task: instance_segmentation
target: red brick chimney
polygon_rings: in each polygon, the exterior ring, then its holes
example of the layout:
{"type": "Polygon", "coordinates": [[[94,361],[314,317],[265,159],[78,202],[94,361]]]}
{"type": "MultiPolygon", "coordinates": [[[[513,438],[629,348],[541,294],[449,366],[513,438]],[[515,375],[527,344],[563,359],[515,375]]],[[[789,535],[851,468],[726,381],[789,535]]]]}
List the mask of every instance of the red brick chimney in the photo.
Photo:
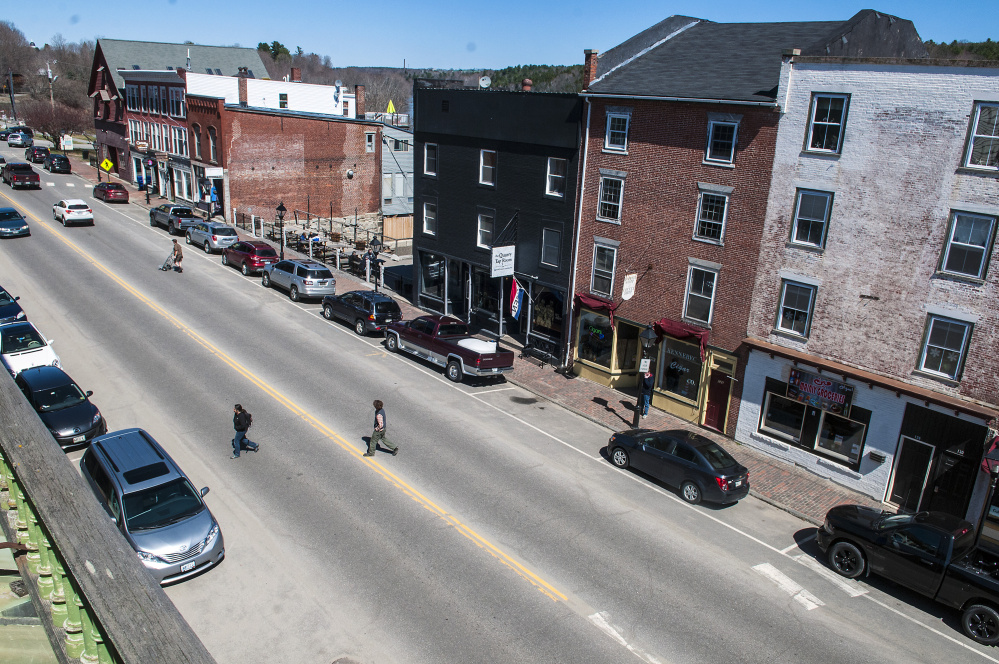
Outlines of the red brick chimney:
{"type": "Polygon", "coordinates": [[[184,68],[178,67],[177,69],[176,67],[176,72],[181,80],[185,82],[185,87],[186,85],[186,71],[184,68]]]}
{"type": "Polygon", "coordinates": [[[361,85],[355,85],[355,117],[358,119],[364,119],[365,113],[365,86],[361,85]]]}
{"type": "Polygon", "coordinates": [[[247,76],[241,75],[237,78],[238,84],[239,106],[248,106],[247,76]]]}
{"type": "Polygon", "coordinates": [[[522,82],[522,91],[526,92],[530,92],[533,86],[533,82],[530,78],[525,78],[522,82]]]}
{"type": "Polygon", "coordinates": [[[599,51],[594,49],[586,49],[584,52],[583,85],[583,89],[586,90],[596,77],[597,73],[598,57],[599,51]]]}
{"type": "Polygon", "coordinates": [[[290,82],[301,82],[301,69],[297,67],[291,67],[290,82]]]}

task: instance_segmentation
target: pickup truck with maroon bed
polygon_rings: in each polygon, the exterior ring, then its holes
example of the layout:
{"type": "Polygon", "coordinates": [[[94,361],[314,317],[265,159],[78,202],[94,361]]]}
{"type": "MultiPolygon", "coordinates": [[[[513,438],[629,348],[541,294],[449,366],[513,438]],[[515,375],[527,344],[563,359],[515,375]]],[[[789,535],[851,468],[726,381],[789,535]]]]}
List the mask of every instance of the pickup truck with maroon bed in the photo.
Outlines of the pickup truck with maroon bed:
{"type": "Polygon", "coordinates": [[[514,352],[506,350],[498,350],[496,341],[477,338],[472,335],[466,323],[458,319],[446,316],[429,315],[410,320],[390,323],[385,331],[387,349],[392,352],[405,352],[429,361],[445,368],[445,374],[450,381],[461,382],[465,374],[475,376],[499,376],[512,370],[514,362],[514,352]]]}
{"type": "Polygon", "coordinates": [[[34,171],[30,164],[21,162],[11,162],[3,165],[2,169],[0,169],[0,179],[7,184],[13,189],[26,187],[35,188],[41,188],[40,179],[38,173],[34,171]]]}

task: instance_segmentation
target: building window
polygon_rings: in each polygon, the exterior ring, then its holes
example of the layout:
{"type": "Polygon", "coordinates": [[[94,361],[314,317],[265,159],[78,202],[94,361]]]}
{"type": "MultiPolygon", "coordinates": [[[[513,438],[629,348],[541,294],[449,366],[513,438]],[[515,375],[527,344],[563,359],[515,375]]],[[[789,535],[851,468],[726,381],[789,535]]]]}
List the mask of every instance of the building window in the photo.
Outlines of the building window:
{"type": "Polygon", "coordinates": [[[808,134],[807,150],[839,154],[841,150],[846,118],[849,97],[845,95],[822,94],[818,93],[813,95],[808,134]]]}
{"type": "Polygon", "coordinates": [[[438,162],[438,144],[426,143],[424,149],[424,174],[434,176],[437,174],[438,162]]]}
{"type": "Polygon", "coordinates": [[[138,92],[138,87],[134,85],[126,85],[126,108],[130,111],[139,111],[138,92]]]}
{"type": "Polygon", "coordinates": [[[349,100],[345,99],[343,101],[343,116],[348,117],[350,117],[350,104],[349,100]]]}
{"type": "Polygon", "coordinates": [[[608,113],[606,127],[605,144],[604,149],[622,152],[627,151],[628,132],[630,120],[630,116],[625,114],[614,114],[608,113]]]}
{"type": "Polygon", "coordinates": [[[140,86],[140,105],[143,112],[148,112],[148,107],[147,86],[140,86]]]}
{"type": "Polygon", "coordinates": [[[424,252],[420,252],[420,262],[421,270],[420,291],[422,295],[428,296],[436,300],[443,300],[444,292],[444,279],[445,273],[444,266],[445,258],[435,254],[424,252]]]}
{"type": "Polygon", "coordinates": [[[279,109],[288,109],[288,93],[279,93],[279,109]]]}
{"type": "Polygon", "coordinates": [[[709,122],[708,143],[706,160],[721,163],[733,164],[738,124],[726,122],[709,122]]]}
{"type": "Polygon", "coordinates": [[[194,140],[194,154],[195,158],[200,160],[202,157],[201,125],[193,124],[192,129],[194,140]]]}
{"type": "Polygon", "coordinates": [[[183,89],[177,88],[169,88],[170,102],[170,115],[181,118],[186,117],[185,103],[184,98],[184,93],[183,89]]]}
{"type": "Polygon", "coordinates": [[[497,152],[489,150],[480,150],[480,163],[479,184],[494,186],[496,182],[497,152]]]}
{"type": "Polygon", "coordinates": [[[600,194],[597,218],[600,219],[614,221],[620,221],[621,213],[621,205],[624,180],[622,179],[610,177],[602,177],[600,183],[600,194]]]}
{"type": "Polygon", "coordinates": [[[215,128],[210,126],[208,129],[210,155],[210,161],[216,164],[218,160],[217,147],[217,133],[215,128]]]}
{"type": "Polygon", "coordinates": [[[782,282],[780,310],[777,325],[779,330],[804,337],[808,337],[812,310],[814,305],[815,287],[787,281],[782,282]]]}
{"type": "Polygon", "coordinates": [[[698,208],[698,218],[695,233],[696,238],[719,243],[723,240],[727,209],[728,197],[724,195],[702,192],[698,208]]]}
{"type": "Polygon", "coordinates": [[[612,294],[615,270],[617,248],[595,243],[590,292],[609,298],[612,294]]]}
{"type": "Polygon", "coordinates": [[[170,134],[170,126],[166,124],[162,124],[163,142],[163,152],[172,152],[172,146],[170,134]]]}
{"type": "Polygon", "coordinates": [[[158,87],[154,86],[150,86],[148,89],[149,101],[149,111],[153,114],[159,114],[160,108],[158,93],[158,87]]]}
{"type": "Polygon", "coordinates": [[[542,242],[541,263],[549,267],[556,268],[560,267],[561,232],[555,229],[547,228],[542,229],[542,242]]]}
{"type": "Polygon", "coordinates": [[[999,103],[978,103],[975,108],[971,135],[964,166],[995,170],[999,169],[999,103]]]}
{"type": "Polygon", "coordinates": [[[398,152],[409,152],[410,148],[410,142],[407,140],[393,139],[393,151],[398,152]]]}
{"type": "Polygon", "coordinates": [[[546,194],[551,196],[564,197],[565,191],[567,164],[566,159],[554,158],[548,158],[547,163],[546,194]]]}
{"type": "Polygon", "coordinates": [[[960,374],[972,331],[972,325],[964,322],[933,315],[929,315],[927,328],[919,365],[920,370],[931,374],[957,380],[960,374]]]}
{"type": "Polygon", "coordinates": [[[375,133],[365,133],[366,147],[366,152],[375,152],[375,133]]]}
{"type": "Polygon", "coordinates": [[[580,313],[579,320],[577,351],[579,359],[610,369],[613,355],[614,328],[611,326],[609,317],[590,311],[585,310],[580,313]]]}
{"type": "Polygon", "coordinates": [[[423,204],[423,233],[430,235],[437,235],[437,205],[436,200],[432,202],[428,201],[423,204]]]}
{"type": "Polygon", "coordinates": [[[942,262],[942,271],[953,274],[984,280],[995,231],[996,217],[977,215],[961,212],[953,212],[950,230],[942,262]]]}
{"type": "Polygon", "coordinates": [[[818,248],[823,248],[831,209],[832,193],[806,190],[798,190],[791,239],[792,243],[818,248]]]}
{"type": "Polygon", "coordinates": [[[172,132],[174,149],[172,153],[184,156],[189,156],[188,150],[187,135],[186,127],[171,127],[172,132]]]}
{"type": "Polygon", "coordinates": [[[761,429],[775,434],[779,437],[788,438],[795,442],[799,442],[805,417],[806,405],[775,393],[767,392],[764,405],[761,429]]]}
{"type": "Polygon", "coordinates": [[[478,213],[477,236],[477,246],[483,248],[490,249],[492,244],[494,221],[494,216],[489,213],[478,213]]]}
{"type": "Polygon", "coordinates": [[[689,267],[684,316],[685,318],[706,324],[710,324],[713,307],[713,301],[717,276],[717,272],[696,267],[689,267]]]}

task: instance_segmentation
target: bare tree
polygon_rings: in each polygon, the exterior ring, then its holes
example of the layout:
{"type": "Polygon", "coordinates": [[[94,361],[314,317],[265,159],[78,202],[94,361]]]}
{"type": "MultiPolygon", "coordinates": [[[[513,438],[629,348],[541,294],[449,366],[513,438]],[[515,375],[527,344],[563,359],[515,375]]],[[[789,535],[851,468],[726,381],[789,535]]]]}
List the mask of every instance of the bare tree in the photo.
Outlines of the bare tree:
{"type": "Polygon", "coordinates": [[[61,137],[65,134],[72,134],[76,132],[82,132],[92,126],[93,121],[90,113],[85,109],[74,108],[60,102],[53,105],[48,101],[32,100],[21,104],[21,113],[26,123],[57,146],[61,137]]]}

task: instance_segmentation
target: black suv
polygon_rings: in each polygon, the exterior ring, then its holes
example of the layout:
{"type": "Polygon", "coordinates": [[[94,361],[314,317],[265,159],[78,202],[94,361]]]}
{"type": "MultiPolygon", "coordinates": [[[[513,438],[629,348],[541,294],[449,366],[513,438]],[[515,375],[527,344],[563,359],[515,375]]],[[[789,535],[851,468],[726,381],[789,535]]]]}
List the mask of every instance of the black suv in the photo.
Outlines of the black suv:
{"type": "Polygon", "coordinates": [[[25,159],[32,163],[40,163],[44,162],[50,153],[49,149],[44,147],[28,147],[25,151],[25,159]]]}
{"type": "Polygon", "coordinates": [[[71,164],[69,159],[65,155],[57,154],[49,154],[45,159],[42,167],[52,173],[71,173],[71,164]]]}
{"type": "Polygon", "coordinates": [[[382,332],[388,324],[402,319],[402,313],[397,303],[390,297],[371,291],[352,291],[340,295],[326,296],[323,300],[323,315],[328,320],[341,319],[353,325],[356,333],[362,336],[369,332],[382,332]]]}

